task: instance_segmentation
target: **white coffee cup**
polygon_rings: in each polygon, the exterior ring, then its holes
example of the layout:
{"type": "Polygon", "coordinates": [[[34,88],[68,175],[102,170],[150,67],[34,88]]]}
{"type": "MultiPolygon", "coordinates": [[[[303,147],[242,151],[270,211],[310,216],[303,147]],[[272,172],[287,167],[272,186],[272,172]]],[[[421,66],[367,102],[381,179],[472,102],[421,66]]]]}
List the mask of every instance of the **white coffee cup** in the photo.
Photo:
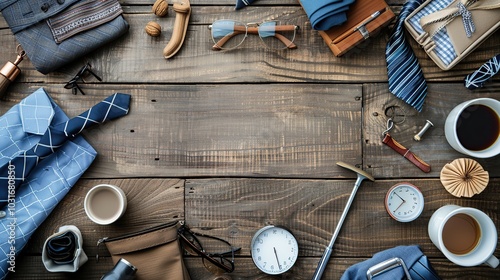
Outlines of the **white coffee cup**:
{"type": "Polygon", "coordinates": [[[483,212],[475,208],[463,207],[455,205],[446,205],[435,211],[429,220],[428,231],[429,236],[434,245],[451,261],[456,264],[462,266],[475,266],[483,264],[483,263],[495,268],[499,265],[499,260],[493,254],[496,249],[498,236],[496,228],[492,220],[483,212]],[[469,246],[470,239],[468,237],[472,230],[477,234],[477,239],[474,245],[469,246]],[[458,249],[461,252],[450,252],[458,249]]]}
{"type": "Polygon", "coordinates": [[[112,223],[119,219],[125,212],[127,205],[127,199],[123,190],[116,186],[107,184],[101,184],[93,187],[86,195],[84,202],[84,208],[87,215],[93,222],[102,225],[107,225],[112,223]]]}
{"type": "MultiPolygon", "coordinates": [[[[492,109],[495,114],[496,112],[496,117],[500,119],[500,101],[490,98],[478,98],[476,99],[470,100],[457,105],[449,114],[445,122],[445,136],[449,144],[458,152],[477,158],[489,158],[500,154],[500,139],[497,132],[496,140],[491,145],[479,150],[472,150],[465,147],[460,141],[457,132],[457,125],[459,122],[461,114],[468,108],[473,105],[483,105],[492,109]]],[[[477,135],[469,134],[475,136],[477,135]]]]}

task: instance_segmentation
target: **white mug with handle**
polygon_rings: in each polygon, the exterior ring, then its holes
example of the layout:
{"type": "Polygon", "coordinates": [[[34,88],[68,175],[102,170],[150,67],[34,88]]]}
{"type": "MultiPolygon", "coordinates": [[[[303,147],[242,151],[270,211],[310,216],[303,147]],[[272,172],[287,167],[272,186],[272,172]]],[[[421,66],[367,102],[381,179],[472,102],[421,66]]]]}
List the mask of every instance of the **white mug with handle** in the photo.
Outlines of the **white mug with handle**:
{"type": "Polygon", "coordinates": [[[496,227],[490,217],[480,210],[473,208],[454,205],[445,205],[434,212],[429,221],[428,228],[428,233],[430,238],[433,243],[449,260],[458,265],[468,267],[486,264],[495,269],[499,264],[499,260],[493,254],[496,249],[498,237],[496,227]]]}
{"type": "Polygon", "coordinates": [[[500,129],[500,101],[490,98],[478,98],[463,102],[455,107],[447,116],[444,129],[446,139],[450,146],[459,152],[477,158],[489,158],[500,154],[500,139],[499,135],[500,129]],[[480,110],[477,108],[485,108],[480,110]]]}

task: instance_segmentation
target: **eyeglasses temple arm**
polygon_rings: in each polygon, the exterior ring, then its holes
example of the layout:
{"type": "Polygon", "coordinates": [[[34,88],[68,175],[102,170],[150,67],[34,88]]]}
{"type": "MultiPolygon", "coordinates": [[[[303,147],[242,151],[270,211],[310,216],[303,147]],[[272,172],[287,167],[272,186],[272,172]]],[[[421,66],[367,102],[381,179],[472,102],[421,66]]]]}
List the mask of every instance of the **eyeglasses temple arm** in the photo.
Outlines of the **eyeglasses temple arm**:
{"type": "MultiPolygon", "coordinates": [[[[275,33],[274,36],[275,37],[281,41],[287,48],[292,49],[296,49],[297,47],[295,44],[284,36],[278,33],[275,33]]],[[[274,27],[273,31],[279,32],[288,31],[292,31],[296,30],[299,26],[289,25],[279,25],[274,27]]],[[[249,27],[248,29],[248,33],[254,34],[258,34],[258,27],[249,27]]]]}
{"type": "Polygon", "coordinates": [[[291,41],[284,36],[280,34],[275,34],[274,36],[285,44],[286,47],[290,49],[296,49],[297,47],[297,45],[296,45],[291,41]]]}
{"type": "Polygon", "coordinates": [[[76,89],[77,89],[82,93],[80,94],[85,95],[84,91],[81,89],[79,85],[75,82],[73,85],[76,87],[73,87],[73,94],[75,95],[77,94],[76,89]]]}
{"type": "Polygon", "coordinates": [[[241,247],[235,247],[237,248],[233,248],[229,251],[216,253],[212,253],[211,255],[220,255],[224,256],[233,254],[241,250],[241,247]]]}
{"type": "Polygon", "coordinates": [[[93,75],[97,80],[102,81],[102,78],[100,77],[89,68],[86,70],[93,75]]]}

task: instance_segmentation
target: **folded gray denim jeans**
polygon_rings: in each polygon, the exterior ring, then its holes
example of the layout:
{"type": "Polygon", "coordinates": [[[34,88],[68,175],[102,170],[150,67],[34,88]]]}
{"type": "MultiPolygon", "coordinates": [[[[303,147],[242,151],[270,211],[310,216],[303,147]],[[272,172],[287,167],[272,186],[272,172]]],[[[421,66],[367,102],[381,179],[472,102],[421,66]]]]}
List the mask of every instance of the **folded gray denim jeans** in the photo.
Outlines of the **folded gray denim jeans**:
{"type": "Polygon", "coordinates": [[[117,0],[109,0],[105,1],[95,0],[4,0],[0,2],[0,9],[11,30],[34,66],[38,71],[44,74],[51,72],[80,57],[87,54],[103,45],[113,41],[127,32],[129,28],[127,21],[123,18],[121,6],[117,0]]]}

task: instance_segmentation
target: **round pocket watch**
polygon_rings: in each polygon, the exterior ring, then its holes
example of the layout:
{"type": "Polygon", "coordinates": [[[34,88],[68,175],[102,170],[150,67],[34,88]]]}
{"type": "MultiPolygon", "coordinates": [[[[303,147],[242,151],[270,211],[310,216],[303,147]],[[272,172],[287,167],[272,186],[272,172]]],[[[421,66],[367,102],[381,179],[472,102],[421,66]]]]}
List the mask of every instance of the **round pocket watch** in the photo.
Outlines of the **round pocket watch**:
{"type": "Polygon", "coordinates": [[[251,241],[251,255],[254,263],[263,273],[274,275],[281,274],[289,270],[293,266],[297,259],[298,255],[298,245],[297,241],[291,232],[284,228],[277,226],[270,225],[262,228],[255,233],[251,241]]]}
{"type": "Polygon", "coordinates": [[[414,220],[419,217],[423,210],[424,206],[424,199],[423,195],[419,189],[415,186],[409,183],[404,182],[395,185],[390,188],[386,195],[385,200],[385,207],[390,216],[397,221],[402,222],[409,222],[414,220]]]}

